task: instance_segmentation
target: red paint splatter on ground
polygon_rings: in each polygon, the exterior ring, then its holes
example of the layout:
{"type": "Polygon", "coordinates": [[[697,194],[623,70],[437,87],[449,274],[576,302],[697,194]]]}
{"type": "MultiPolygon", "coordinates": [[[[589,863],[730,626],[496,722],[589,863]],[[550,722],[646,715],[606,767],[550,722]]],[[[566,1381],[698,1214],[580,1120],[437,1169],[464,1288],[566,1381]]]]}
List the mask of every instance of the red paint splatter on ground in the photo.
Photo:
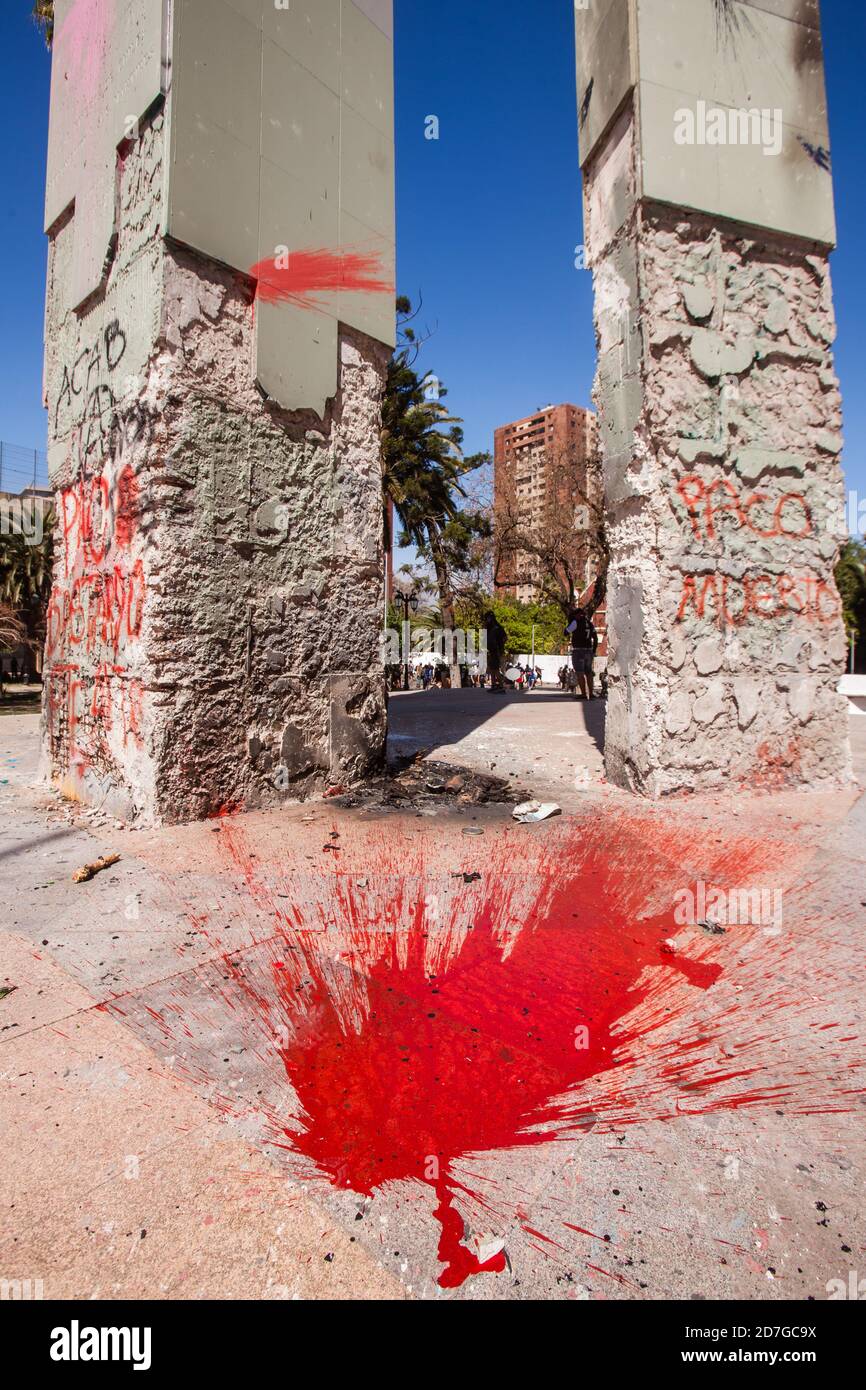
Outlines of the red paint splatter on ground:
{"type": "Polygon", "coordinates": [[[248,274],[257,281],[256,299],[269,304],[290,303],[309,310],[320,307],[321,295],[349,292],[394,294],[394,284],[384,276],[380,258],[377,254],[341,249],[336,252],[324,249],[291,251],[287,256],[288,265],[277,264],[280,258],[268,257],[252,266],[248,274]]]}
{"type": "MultiPolygon", "coordinates": [[[[583,864],[578,886],[569,876],[553,886],[542,918],[507,938],[497,931],[489,903],[482,907],[472,927],[432,965],[430,947],[437,934],[426,922],[423,902],[416,907],[408,935],[388,938],[364,969],[362,1016],[351,1023],[327,962],[309,948],[303,951],[303,983],[283,958],[274,962],[267,1009],[273,1018],[275,997],[289,1037],[280,1054],[300,1107],[302,1128],[288,1132],[292,1147],[309,1157],[336,1185],[367,1195],[388,1182],[415,1179],[434,1188],[441,1231],[442,1287],[455,1287],[471,1273],[505,1268],[500,1255],[482,1264],[463,1243],[463,1222],[453,1207],[452,1166],[461,1155],[550,1142],[549,1124],[574,1129],[583,1123],[564,1097],[576,1084],[615,1065],[614,1051],[626,1039],[614,1033],[616,1023],[646,995],[653,967],[686,976],[691,985],[706,989],[720,976],[719,965],[673,957],[663,943],[671,931],[670,914],[623,921],[603,855],[583,864]]],[[[362,924],[363,906],[357,900],[345,908],[356,925],[355,944],[376,933],[376,922],[362,924]]],[[[666,1016],[659,1010],[645,1027],[655,1027],[666,1016]]],[[[250,882],[251,865],[243,864],[244,877],[250,882]]]]}
{"type": "MultiPolygon", "coordinates": [[[[219,831],[195,829],[176,870],[212,886],[215,874],[230,894],[204,918],[193,900],[184,911],[212,948],[209,962],[154,987],[147,1003],[127,996],[112,1011],[182,1059],[184,1072],[227,1115],[256,1118],[265,1143],[283,1152],[291,1172],[368,1196],[390,1185],[423,1184],[439,1225],[440,1285],[454,1289],[471,1275],[503,1270],[503,1253],[485,1259],[491,1232],[512,1219],[514,1193],[498,1178],[487,1201],[482,1157],[570,1139],[592,1128],[620,1136],[624,1127],[715,1111],[784,1105],[792,1116],[854,1109],[860,1077],[839,1069],[839,1046],[817,1065],[802,1063],[803,1016],[838,988],[839,966],[821,922],[769,942],[759,927],[733,927],[722,937],[674,924],[675,891],[695,878],[729,887],[767,880],[790,884],[803,864],[799,849],[768,837],[699,828],[683,819],[613,815],[588,827],[565,823],[536,837],[504,828],[482,846],[441,825],[438,841],[400,825],[290,824],[278,817],[222,817],[219,831]],[[254,1093],[226,1089],[211,1040],[228,1026],[258,1060],[254,1093]],[[327,831],[342,847],[339,857],[322,850],[327,831]],[[802,978],[808,961],[809,998],[789,984],[802,978]],[[809,945],[813,931],[822,940],[819,956],[809,945]]],[[[175,883],[162,844],[160,866],[166,887],[175,883]]],[[[575,1212],[578,1236],[592,1227],[575,1212]]]]}

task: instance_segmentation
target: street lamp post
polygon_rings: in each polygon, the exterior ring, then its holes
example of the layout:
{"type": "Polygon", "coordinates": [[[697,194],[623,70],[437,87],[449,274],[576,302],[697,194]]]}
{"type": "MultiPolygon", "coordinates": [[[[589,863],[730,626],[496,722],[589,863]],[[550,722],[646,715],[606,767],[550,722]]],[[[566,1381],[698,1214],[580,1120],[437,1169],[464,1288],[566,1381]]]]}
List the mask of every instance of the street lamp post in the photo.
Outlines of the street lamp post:
{"type": "Polygon", "coordinates": [[[410,609],[413,614],[417,613],[419,603],[417,594],[408,594],[401,592],[396,592],[395,599],[403,605],[403,616],[402,642],[404,659],[403,668],[403,692],[409,692],[409,655],[411,632],[409,617],[410,609]]]}

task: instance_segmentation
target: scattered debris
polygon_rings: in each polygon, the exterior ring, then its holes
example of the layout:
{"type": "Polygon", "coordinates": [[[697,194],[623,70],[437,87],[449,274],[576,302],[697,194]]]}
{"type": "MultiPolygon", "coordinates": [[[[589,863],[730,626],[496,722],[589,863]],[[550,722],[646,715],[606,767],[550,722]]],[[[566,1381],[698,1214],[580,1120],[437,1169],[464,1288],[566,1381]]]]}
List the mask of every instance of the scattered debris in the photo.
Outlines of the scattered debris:
{"type": "Polygon", "coordinates": [[[452,877],[457,878],[461,878],[462,877],[464,884],[469,885],[475,882],[480,882],[482,879],[482,874],[475,872],[464,872],[452,874],[452,877]]]}
{"type": "Polygon", "coordinates": [[[489,773],[476,771],[437,761],[425,761],[427,754],[422,750],[407,757],[402,757],[390,763],[385,773],[342,792],[336,803],[341,806],[372,809],[389,807],[414,808],[421,814],[431,814],[430,807],[451,804],[470,806],[496,803],[512,804],[525,798],[527,793],[513,788],[507,780],[489,773]]]}
{"type": "Polygon", "coordinates": [[[17,990],[17,986],[11,985],[13,986],[0,986],[0,1002],[17,990]]]}
{"type": "Polygon", "coordinates": [[[517,806],[513,813],[513,818],[523,824],[539,822],[561,814],[561,807],[554,803],[540,803],[536,801],[530,801],[517,806]]]}
{"type": "Polygon", "coordinates": [[[119,862],[121,857],[118,853],[106,856],[101,856],[96,862],[85,865],[74,872],[72,878],[75,883],[82,883],[90,880],[103,870],[119,862]]]}

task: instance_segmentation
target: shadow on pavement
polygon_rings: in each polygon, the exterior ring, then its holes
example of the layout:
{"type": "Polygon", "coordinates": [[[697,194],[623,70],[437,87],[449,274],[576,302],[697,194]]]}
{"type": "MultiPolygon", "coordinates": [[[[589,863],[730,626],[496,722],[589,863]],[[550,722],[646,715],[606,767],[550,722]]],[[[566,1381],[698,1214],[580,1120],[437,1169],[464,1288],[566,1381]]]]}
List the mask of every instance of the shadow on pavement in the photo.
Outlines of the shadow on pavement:
{"type": "MultiPolygon", "coordinates": [[[[389,695],[388,720],[391,752],[398,755],[409,744],[432,749],[466,738],[494,718],[503,709],[514,710],[524,717],[533,708],[552,711],[552,707],[570,706],[575,709],[575,723],[582,723],[600,753],[604,752],[605,701],[601,699],[585,702],[565,692],[548,689],[532,693],[471,689],[396,692],[389,695]]],[[[542,715],[538,734],[544,735],[542,715]]]]}

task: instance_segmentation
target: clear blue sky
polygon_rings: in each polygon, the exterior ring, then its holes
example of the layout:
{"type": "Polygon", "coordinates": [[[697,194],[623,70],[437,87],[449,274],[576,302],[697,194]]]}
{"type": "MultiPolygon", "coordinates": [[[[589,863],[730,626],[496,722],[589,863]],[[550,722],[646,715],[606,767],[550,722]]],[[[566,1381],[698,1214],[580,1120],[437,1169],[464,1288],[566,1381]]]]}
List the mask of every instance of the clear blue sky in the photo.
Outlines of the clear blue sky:
{"type": "MultiPolygon", "coordinates": [[[[465,419],[468,450],[492,449],[493,427],[550,402],[589,403],[594,361],[590,273],[574,270],[574,246],[582,240],[575,108],[572,3],[566,0],[396,0],[399,288],[414,298],[423,293],[424,319],[436,331],[422,361],[449,386],[449,405],[465,419]],[[434,113],[441,121],[439,142],[424,140],[424,119],[434,113]]],[[[49,58],[29,17],[30,0],[3,0],[0,27],[2,126],[2,243],[7,272],[0,354],[0,440],[44,448],[46,424],[40,400],[45,248],[41,222],[47,122],[49,58]]],[[[863,87],[866,17],[860,0],[822,0],[839,244],[832,260],[839,331],[837,359],[845,407],[847,484],[866,497],[866,305],[863,87]]]]}

